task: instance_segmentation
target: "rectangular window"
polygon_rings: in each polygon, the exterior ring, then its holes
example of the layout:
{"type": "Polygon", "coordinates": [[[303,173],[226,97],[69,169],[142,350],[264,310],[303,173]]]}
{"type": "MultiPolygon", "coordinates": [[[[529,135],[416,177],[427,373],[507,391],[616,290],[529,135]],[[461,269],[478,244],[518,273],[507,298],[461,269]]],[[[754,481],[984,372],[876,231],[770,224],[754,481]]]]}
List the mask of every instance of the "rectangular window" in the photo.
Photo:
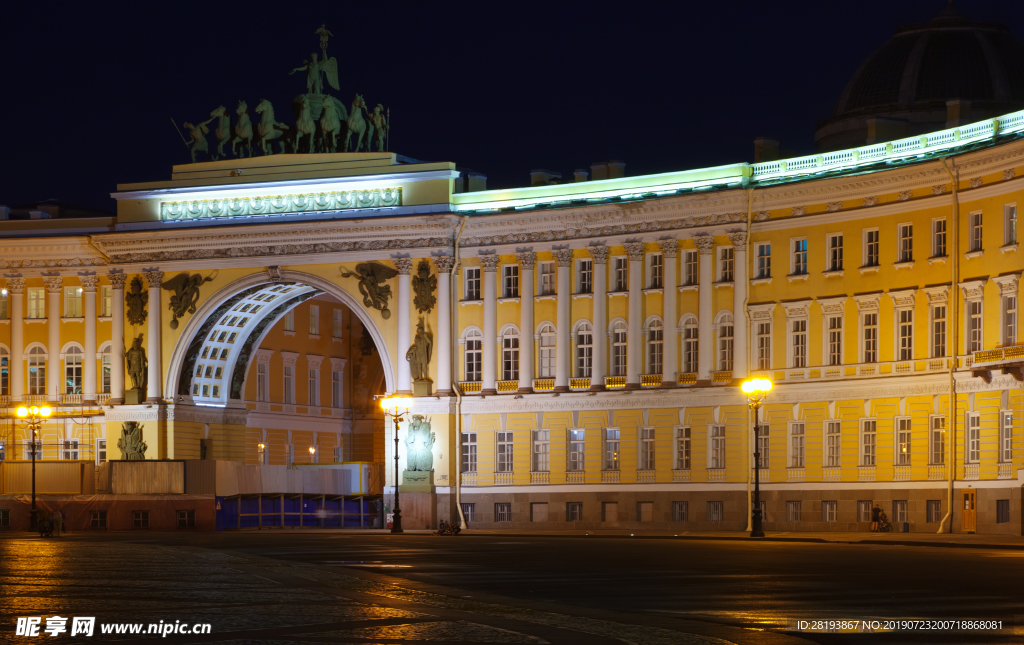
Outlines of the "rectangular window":
{"type": "Polygon", "coordinates": [[[722,282],[733,282],[735,265],[734,258],[734,247],[719,247],[719,263],[720,271],[719,280],[722,282]]]}
{"type": "Polygon", "coordinates": [[[295,404],[294,370],[294,366],[285,366],[283,369],[283,403],[288,404],[295,404]]]}
{"type": "Polygon", "coordinates": [[[577,430],[569,430],[569,447],[567,469],[573,472],[583,472],[585,464],[584,458],[585,454],[584,430],[581,429],[577,430]]]}
{"type": "Polygon", "coordinates": [[[511,503],[494,503],[494,522],[511,522],[511,503]]]}
{"type": "Polygon", "coordinates": [[[192,529],[196,528],[196,510],[176,510],[177,520],[177,527],[180,529],[192,529]]]}
{"type": "Polygon", "coordinates": [[[942,520],[941,505],[941,500],[926,500],[926,523],[936,523],[942,520]]]}
{"type": "Polygon", "coordinates": [[[878,266],[879,262],[879,229],[864,230],[864,266],[878,266]]]}
{"type": "Polygon", "coordinates": [[[828,245],[828,256],[827,271],[843,271],[843,234],[838,233],[829,235],[827,239],[828,245]]]}
{"type": "Polygon", "coordinates": [[[469,382],[478,382],[482,380],[482,336],[477,332],[475,335],[467,335],[465,343],[465,380],[469,382]]]}
{"type": "Polygon", "coordinates": [[[944,219],[936,219],[932,221],[932,257],[946,257],[946,220],[944,219]]]}
{"type": "Polygon", "coordinates": [[[295,332],[294,319],[294,309],[287,312],[284,317],[283,327],[284,331],[289,332],[295,332]]]}
{"type": "Polygon", "coordinates": [[[463,517],[467,525],[471,522],[476,522],[475,509],[475,503],[461,503],[463,517]]]}
{"type": "Polygon", "coordinates": [[[473,473],[477,472],[477,434],[474,432],[464,432],[462,435],[462,455],[461,460],[462,464],[462,468],[461,472],[473,473]]]}
{"type": "Polygon", "coordinates": [[[1003,500],[996,500],[996,523],[1009,523],[1010,519],[1010,499],[1005,499],[1003,500]]]}
{"type": "Polygon", "coordinates": [[[734,328],[731,318],[728,318],[719,325],[719,337],[718,341],[719,345],[719,361],[718,366],[720,371],[729,372],[733,371],[734,328]]]}
{"type": "Polygon", "coordinates": [[[28,288],[28,313],[27,318],[34,319],[39,319],[46,318],[45,301],[45,289],[41,288],[28,288]]]}
{"type": "Polygon", "coordinates": [[[577,265],[577,293],[588,294],[593,292],[593,259],[580,259],[577,265]]]}
{"type": "Polygon", "coordinates": [[[539,341],[539,378],[551,378],[555,377],[556,363],[557,336],[553,325],[546,325],[541,329],[539,341]]]}
{"type": "Polygon", "coordinates": [[[893,500],[893,521],[897,523],[903,523],[908,522],[908,504],[907,500],[893,500]]]}
{"type": "Polygon", "coordinates": [[[309,310],[309,334],[312,336],[319,336],[320,332],[319,315],[319,305],[310,305],[309,310]]]}
{"type": "Polygon", "coordinates": [[[759,322],[757,325],[757,340],[758,362],[758,369],[771,369],[771,322],[759,322]]]}
{"type": "Polygon", "coordinates": [[[604,470],[610,470],[614,471],[619,470],[620,460],[620,430],[617,428],[606,428],[604,432],[604,470]]]}
{"type": "Polygon", "coordinates": [[[62,442],[60,458],[64,460],[79,460],[79,439],[66,439],[62,442]]]}
{"type": "Polygon", "coordinates": [[[786,501],[786,522],[801,522],[801,501],[797,500],[798,501],[786,501]]]}
{"type": "Polygon", "coordinates": [[[822,516],[821,518],[822,522],[837,522],[837,510],[838,502],[833,500],[834,501],[822,501],[822,516]]]}
{"type": "Polygon", "coordinates": [[[519,353],[520,341],[518,336],[513,333],[506,333],[502,339],[502,379],[506,381],[514,380],[518,380],[519,376],[519,353]]]}
{"type": "Polygon", "coordinates": [[[898,314],[899,352],[899,360],[904,361],[913,359],[913,309],[901,309],[896,313],[898,314]]]}
{"type": "Polygon", "coordinates": [[[681,427],[676,429],[676,459],[675,468],[679,470],[689,470],[691,462],[691,431],[690,427],[681,427]]]}
{"type": "Polygon", "coordinates": [[[945,447],[945,435],[946,417],[942,416],[932,416],[930,424],[930,463],[934,465],[940,465],[944,464],[945,456],[946,452],[945,447]]]}
{"type": "Polygon", "coordinates": [[[719,425],[712,425],[709,431],[709,446],[710,454],[709,467],[713,469],[725,468],[725,426],[719,425]]]}
{"type": "Polygon", "coordinates": [[[837,420],[829,420],[825,422],[826,438],[826,458],[825,462],[827,467],[839,467],[841,463],[841,445],[840,441],[841,435],[841,423],[837,420]]]}
{"type": "Polygon", "coordinates": [[[1016,205],[1006,205],[1004,208],[1004,245],[1014,245],[1018,243],[1017,230],[1017,216],[1016,205]]]}
{"type": "Polygon", "coordinates": [[[1002,346],[1010,346],[1016,344],[1017,334],[1016,330],[1017,320],[1017,295],[1008,295],[1003,297],[1002,346]]]}
{"type": "Polygon", "coordinates": [[[878,361],[878,313],[865,313],[863,317],[863,355],[862,362],[867,363],[873,363],[878,361]]]}
{"type": "Polygon", "coordinates": [[[30,350],[28,360],[29,394],[36,395],[40,395],[45,393],[46,376],[46,356],[38,347],[30,350]]]}
{"type": "Polygon", "coordinates": [[[308,374],[308,405],[313,406],[319,406],[319,369],[309,369],[308,374]]]}
{"type": "Polygon", "coordinates": [[[96,439],[95,460],[97,465],[107,461],[107,439],[96,439]]]}
{"type": "Polygon", "coordinates": [[[533,457],[532,464],[533,472],[549,472],[549,430],[533,430],[533,457]]]}
{"type": "Polygon", "coordinates": [[[107,510],[99,510],[97,511],[91,511],[91,516],[90,529],[107,529],[107,510]]]}
{"type": "Polygon", "coordinates": [[[269,400],[269,374],[268,372],[269,364],[261,362],[257,364],[257,401],[261,402],[265,402],[269,400]]]}
{"type": "Polygon", "coordinates": [[[648,427],[640,428],[640,451],[639,468],[642,470],[655,470],[655,432],[654,428],[648,427]]]}
{"type": "Polygon", "coordinates": [[[876,466],[876,432],[877,428],[876,421],[872,419],[867,419],[861,421],[861,466],[876,466]]]}
{"type": "Polygon", "coordinates": [[[661,374],[663,370],[664,329],[660,323],[654,323],[647,330],[647,374],[661,374]]]}
{"type": "Polygon", "coordinates": [[[792,423],[790,430],[790,466],[794,468],[804,468],[804,434],[805,428],[804,423],[792,423]]]}
{"type": "Polygon", "coordinates": [[[932,307],[931,352],[933,358],[945,357],[946,353],[946,305],[937,305],[932,307]]]}
{"type": "Polygon", "coordinates": [[[756,447],[758,451],[757,465],[759,469],[768,469],[770,462],[770,429],[768,424],[762,423],[755,428],[756,440],[756,447]]]}
{"type": "Polygon", "coordinates": [[[898,227],[898,262],[913,262],[913,228],[912,224],[900,224],[898,227]]]}
{"type": "Polygon", "coordinates": [[[504,265],[502,268],[502,283],[503,287],[502,298],[515,298],[519,297],[519,265],[504,265]]]}
{"type": "Polygon", "coordinates": [[[101,295],[100,306],[100,317],[112,317],[112,286],[107,286],[101,286],[100,291],[101,295]]]}
{"type": "Polygon", "coordinates": [[[83,289],[80,287],[65,287],[65,303],[64,311],[65,317],[72,318],[78,318],[82,317],[83,297],[83,289]]]}
{"type": "Polygon", "coordinates": [[[102,353],[101,364],[101,389],[102,393],[110,394],[111,390],[111,355],[109,351],[102,353]]]}
{"type": "Polygon", "coordinates": [[[759,243],[757,246],[756,256],[757,258],[756,271],[755,275],[756,279],[767,279],[771,277],[771,247],[770,243],[759,243]]]}
{"type": "Polygon", "coordinates": [[[967,302],[968,316],[968,352],[972,353],[981,351],[983,346],[982,307],[982,302],[979,300],[971,300],[967,302]]]}
{"type": "Polygon", "coordinates": [[[539,278],[538,283],[539,291],[538,295],[554,295],[556,292],[556,283],[557,279],[556,268],[556,263],[548,261],[539,263],[539,278]]]}
{"type": "Polygon", "coordinates": [[[859,522],[871,522],[873,502],[869,500],[860,500],[858,503],[858,514],[857,518],[859,522]]]}
{"type": "Polygon", "coordinates": [[[807,320],[794,320],[792,323],[792,367],[797,368],[802,368],[807,366],[807,320]]]}
{"type": "Polygon", "coordinates": [[[611,334],[611,368],[610,372],[612,376],[625,376],[627,368],[627,358],[628,328],[626,324],[620,321],[615,326],[611,334]]]}
{"type": "Polygon", "coordinates": [[[684,250],[682,257],[682,269],[683,285],[698,285],[698,252],[695,250],[684,250]]]}
{"type": "Polygon", "coordinates": [[[337,339],[341,339],[343,336],[343,310],[339,309],[332,309],[332,338],[337,339]]]}
{"type": "Polygon", "coordinates": [[[1000,414],[1000,461],[1006,463],[1012,462],[1013,454],[1013,411],[1003,410],[1000,414]]]}
{"type": "Polygon", "coordinates": [[[664,260],[662,254],[655,253],[648,256],[649,260],[648,273],[648,288],[656,289],[663,288],[663,264],[664,260]]]}
{"type": "Polygon", "coordinates": [[[64,394],[82,394],[82,380],[83,360],[81,352],[76,348],[71,348],[75,352],[69,351],[65,356],[65,367],[64,394]]]}
{"type": "Polygon", "coordinates": [[[267,456],[268,453],[266,444],[262,442],[257,444],[257,460],[258,464],[265,465],[268,463],[267,456]]]}
{"type": "Polygon", "coordinates": [[[149,529],[149,511],[132,511],[133,527],[135,529],[149,529]]]}
{"type": "Polygon", "coordinates": [[[582,502],[567,502],[566,507],[566,520],[569,522],[575,522],[582,521],[582,502]]]}
{"type": "Polygon", "coordinates": [[[976,212],[969,215],[969,247],[971,252],[983,251],[983,221],[981,212],[976,212]]]}
{"type": "Polygon", "coordinates": [[[831,316],[827,319],[828,339],[828,365],[841,365],[843,348],[842,341],[842,316],[831,316]]]}
{"type": "Polygon", "coordinates": [[[708,501],[706,504],[706,521],[711,522],[720,522],[724,521],[724,502],[720,501],[708,501]]]}
{"type": "Polygon", "coordinates": [[[909,466],[911,463],[911,418],[898,418],[897,423],[896,464],[909,466]]]}
{"type": "Polygon", "coordinates": [[[338,370],[332,370],[332,408],[343,408],[343,372],[338,370]]]}
{"type": "Polygon", "coordinates": [[[513,433],[509,431],[500,431],[495,434],[496,440],[496,455],[497,459],[496,472],[509,473],[513,472],[513,433]]]}
{"type": "Polygon", "coordinates": [[[807,273],[807,238],[792,240],[793,255],[792,274],[797,275],[802,275],[807,273]]]}
{"type": "Polygon", "coordinates": [[[480,267],[465,267],[464,272],[465,286],[464,299],[468,301],[481,300],[481,282],[480,267]]]}
{"type": "Polygon", "coordinates": [[[683,329],[683,373],[695,373],[698,369],[698,323],[695,317],[691,316],[684,320],[683,329]]]}
{"type": "Polygon", "coordinates": [[[612,287],[611,291],[616,292],[628,291],[628,258],[624,257],[614,257],[612,260],[612,287]]]}
{"type": "Polygon", "coordinates": [[[684,522],[688,521],[688,501],[672,501],[672,520],[675,522],[684,522]]]}
{"type": "Polygon", "coordinates": [[[966,463],[978,463],[980,460],[980,413],[974,413],[968,412],[966,415],[966,463]]]}

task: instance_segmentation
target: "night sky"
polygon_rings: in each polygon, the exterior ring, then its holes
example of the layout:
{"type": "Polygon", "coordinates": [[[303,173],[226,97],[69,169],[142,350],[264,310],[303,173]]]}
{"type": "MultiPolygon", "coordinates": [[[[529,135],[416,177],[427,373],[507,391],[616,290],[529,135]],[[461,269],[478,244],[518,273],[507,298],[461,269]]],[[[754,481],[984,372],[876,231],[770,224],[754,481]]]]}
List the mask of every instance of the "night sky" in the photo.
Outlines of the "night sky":
{"type": "MultiPolygon", "coordinates": [[[[232,111],[241,97],[253,108],[262,97],[273,101],[279,120],[292,121],[290,100],[306,90],[304,75],[287,73],[320,47],[314,31],[323,21],[334,34],[327,52],[338,59],[341,91],[332,93],[349,106],[355,91],[392,109],[392,150],[421,160],[448,161],[487,174],[489,188],[528,185],[530,169],[546,168],[568,174],[595,161],[623,159],[628,174],[642,174],[752,160],[752,140],[759,135],[780,138],[783,148],[812,153],[815,124],[830,114],[842,89],[862,61],[901,25],[932,19],[946,0],[841,0],[809,2],[529,3],[255,2],[149,3],[55,3],[38,0],[5,3],[0,24],[2,55],[0,174],[0,204],[12,206],[51,198],[111,211],[116,183],[169,179],[171,164],[187,163],[189,153],[169,120],[203,120],[221,103],[232,111]]],[[[1024,36],[1020,0],[959,0],[958,8],[975,20],[1002,22],[1018,37],[1024,36]]]]}

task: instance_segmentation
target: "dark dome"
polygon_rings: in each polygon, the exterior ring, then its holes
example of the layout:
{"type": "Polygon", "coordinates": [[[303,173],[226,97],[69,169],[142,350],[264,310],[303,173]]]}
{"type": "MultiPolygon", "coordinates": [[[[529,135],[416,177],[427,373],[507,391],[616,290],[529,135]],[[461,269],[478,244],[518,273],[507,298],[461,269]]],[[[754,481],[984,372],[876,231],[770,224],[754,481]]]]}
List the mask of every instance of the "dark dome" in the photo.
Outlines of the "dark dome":
{"type": "Polygon", "coordinates": [[[838,149],[936,130],[990,117],[1024,108],[1024,45],[1002,25],[974,22],[959,13],[951,4],[932,21],[898,29],[893,37],[863,63],[846,86],[832,117],[819,124],[815,142],[820,150],[838,149]],[[962,103],[947,107],[947,101],[958,100],[962,103]]]}

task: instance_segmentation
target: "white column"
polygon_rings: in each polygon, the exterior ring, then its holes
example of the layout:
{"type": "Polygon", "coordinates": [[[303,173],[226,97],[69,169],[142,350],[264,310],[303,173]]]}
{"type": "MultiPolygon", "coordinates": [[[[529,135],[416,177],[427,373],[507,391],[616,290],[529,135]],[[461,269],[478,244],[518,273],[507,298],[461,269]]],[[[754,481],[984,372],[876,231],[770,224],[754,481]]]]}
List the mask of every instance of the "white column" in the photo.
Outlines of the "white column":
{"type": "Polygon", "coordinates": [[[534,365],[535,340],[534,305],[534,270],[536,254],[531,251],[516,253],[520,266],[520,350],[519,373],[519,393],[524,394],[533,392],[532,382],[535,374],[534,365]]]}
{"type": "Polygon", "coordinates": [[[11,400],[15,402],[21,400],[25,391],[25,383],[24,376],[25,372],[24,353],[23,326],[24,309],[23,298],[25,277],[6,277],[6,285],[9,296],[11,340],[10,385],[11,400]]]}
{"type": "Polygon", "coordinates": [[[60,355],[61,350],[60,335],[61,316],[60,305],[63,278],[58,275],[42,277],[47,289],[47,298],[48,358],[46,388],[47,396],[54,401],[60,393],[61,375],[62,373],[60,355]]]}
{"type": "Polygon", "coordinates": [[[96,298],[96,292],[98,276],[93,275],[78,275],[83,291],[83,309],[84,335],[83,344],[84,356],[82,389],[84,400],[95,401],[97,390],[97,377],[96,298]]]}
{"type": "Polygon", "coordinates": [[[734,294],[733,317],[734,321],[733,346],[733,379],[742,379],[747,377],[749,368],[747,347],[748,341],[748,320],[745,306],[749,282],[749,276],[747,272],[747,232],[734,232],[729,234],[734,247],[734,294]]]}
{"type": "Polygon", "coordinates": [[[398,347],[397,364],[397,391],[401,394],[411,394],[411,368],[406,356],[411,344],[410,297],[410,275],[412,263],[412,258],[392,258],[399,273],[398,277],[397,302],[397,341],[398,347]]]}
{"type": "Polygon", "coordinates": [[[712,377],[714,349],[714,340],[712,330],[712,280],[713,276],[712,257],[714,242],[712,236],[707,234],[700,234],[693,237],[699,251],[699,290],[698,313],[698,380],[705,381],[710,381],[712,377]]]}
{"type": "Polygon", "coordinates": [[[147,357],[148,363],[147,402],[159,403],[162,399],[162,362],[161,289],[163,272],[158,270],[151,270],[143,272],[148,284],[148,342],[147,357]]]}
{"type": "Polygon", "coordinates": [[[450,396],[452,392],[452,381],[451,370],[453,361],[451,339],[452,334],[451,321],[451,272],[454,265],[454,256],[440,256],[432,258],[438,272],[438,296],[437,300],[438,314],[438,329],[435,337],[437,348],[437,373],[436,394],[442,396],[450,396]]]}
{"type": "Polygon", "coordinates": [[[496,343],[497,339],[496,312],[497,303],[496,292],[496,273],[499,260],[498,254],[492,252],[478,255],[484,274],[484,322],[482,352],[482,395],[496,394],[495,382],[496,378],[496,343]]]}
{"type": "Polygon", "coordinates": [[[573,261],[573,251],[569,249],[557,249],[552,252],[558,263],[557,286],[556,321],[557,331],[555,387],[555,392],[568,392],[569,364],[571,353],[571,295],[572,287],[570,271],[573,261]]]}
{"type": "Polygon", "coordinates": [[[640,389],[640,375],[643,370],[643,360],[645,345],[643,334],[643,322],[642,305],[644,244],[640,242],[628,242],[624,244],[629,260],[628,293],[628,320],[626,389],[640,389]]]}
{"type": "Polygon", "coordinates": [[[111,316],[112,320],[111,359],[111,404],[120,404],[124,403],[124,353],[126,349],[124,335],[125,304],[124,289],[127,275],[122,272],[112,270],[108,274],[112,287],[112,303],[111,316]]]}
{"type": "Polygon", "coordinates": [[[678,337],[677,326],[678,322],[677,307],[677,263],[678,241],[674,239],[666,239],[658,241],[663,255],[663,313],[664,325],[662,387],[675,387],[677,383],[678,361],[679,356],[677,343],[678,337]]]}
{"type": "Polygon", "coordinates": [[[589,247],[593,260],[593,318],[594,332],[593,341],[591,390],[605,390],[606,360],[608,343],[607,342],[608,335],[606,315],[607,307],[607,259],[609,249],[602,244],[589,247]]]}

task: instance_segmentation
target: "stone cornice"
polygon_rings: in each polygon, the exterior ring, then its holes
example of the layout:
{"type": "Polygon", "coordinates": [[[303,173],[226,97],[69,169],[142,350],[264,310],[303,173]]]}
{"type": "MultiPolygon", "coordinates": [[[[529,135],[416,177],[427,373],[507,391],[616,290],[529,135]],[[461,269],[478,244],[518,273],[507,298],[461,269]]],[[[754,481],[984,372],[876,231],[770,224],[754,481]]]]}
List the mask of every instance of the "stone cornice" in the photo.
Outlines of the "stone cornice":
{"type": "MultiPolygon", "coordinates": [[[[83,237],[71,238],[32,238],[0,240],[0,269],[47,269],[102,266],[108,264],[107,258],[90,244],[89,238],[83,237]]],[[[31,278],[39,273],[31,271],[25,274],[31,278]]]]}

